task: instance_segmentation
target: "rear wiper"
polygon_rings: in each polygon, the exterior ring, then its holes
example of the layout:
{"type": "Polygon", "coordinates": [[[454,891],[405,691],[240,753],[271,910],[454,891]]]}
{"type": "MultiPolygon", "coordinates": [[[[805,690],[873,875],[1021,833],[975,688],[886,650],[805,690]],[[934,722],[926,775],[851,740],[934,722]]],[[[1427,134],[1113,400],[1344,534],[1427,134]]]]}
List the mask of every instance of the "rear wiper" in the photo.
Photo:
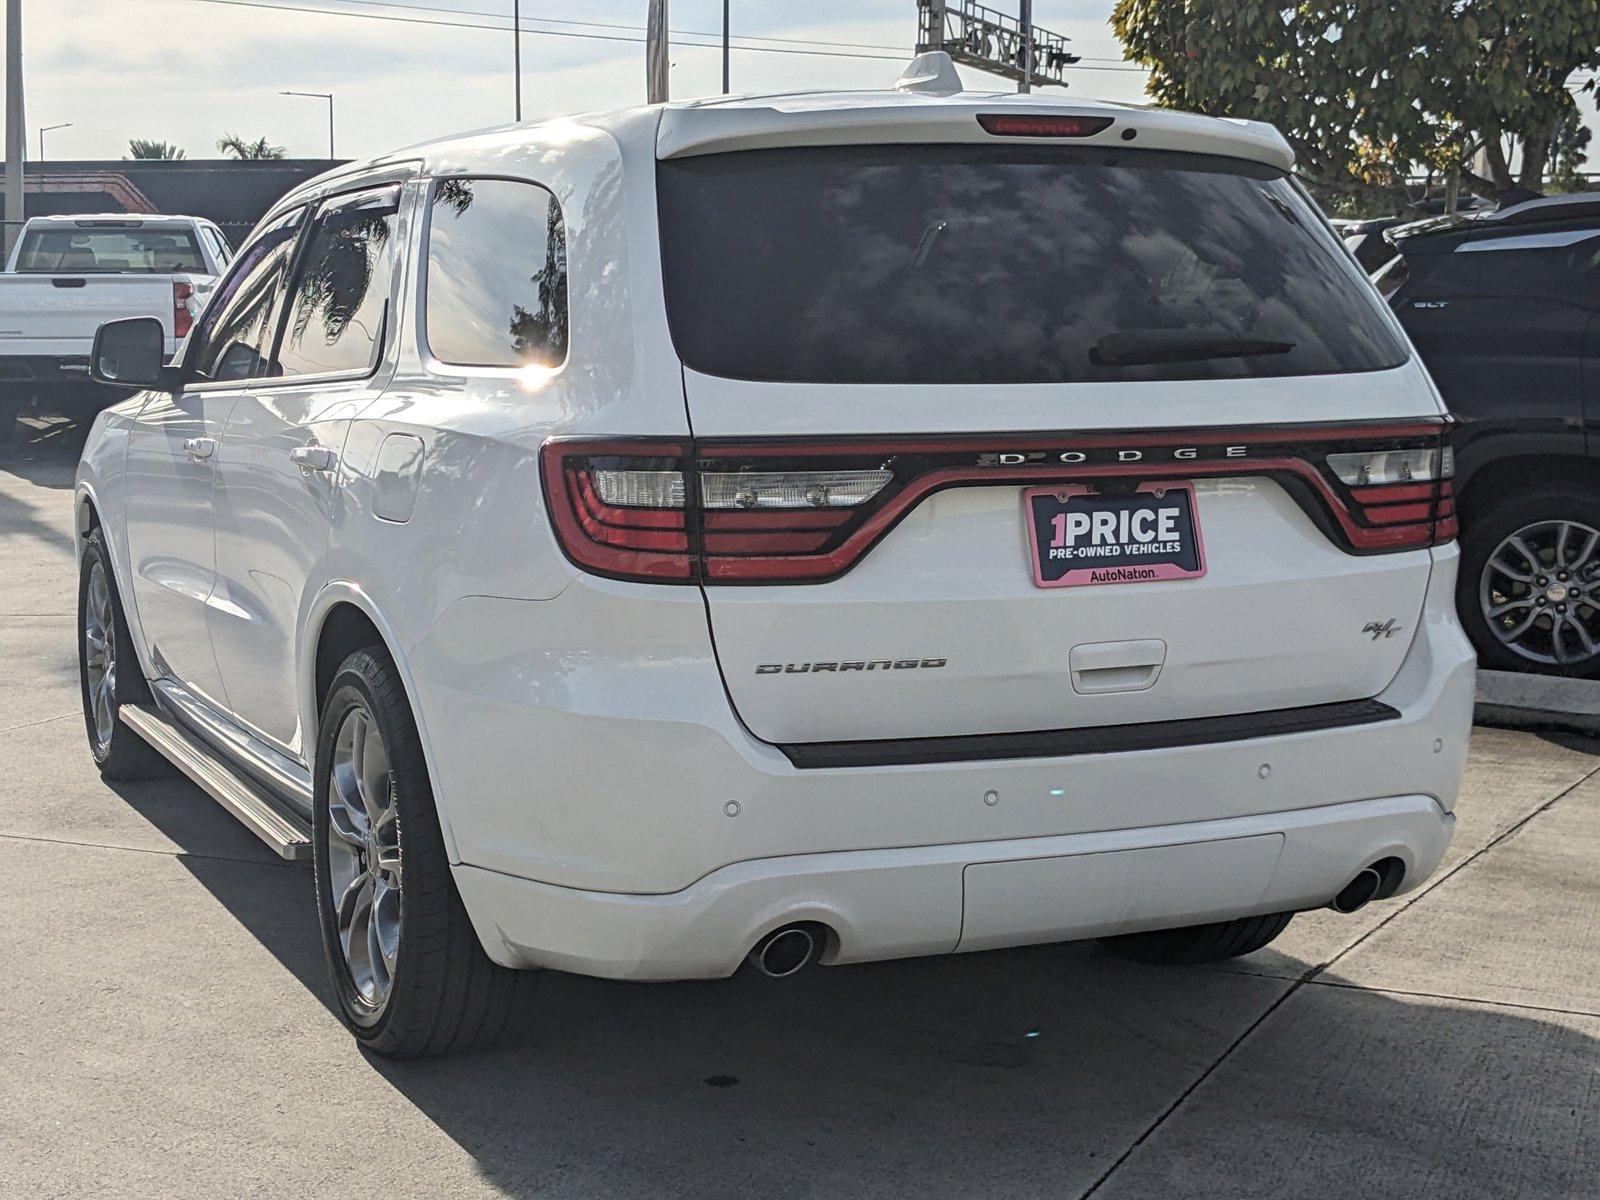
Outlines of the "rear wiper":
{"type": "Polygon", "coordinates": [[[1294,350],[1296,342],[1243,338],[1223,333],[1189,330],[1150,329],[1125,331],[1108,335],[1098,340],[1089,352],[1090,361],[1097,366],[1127,366],[1284,354],[1294,350]]]}

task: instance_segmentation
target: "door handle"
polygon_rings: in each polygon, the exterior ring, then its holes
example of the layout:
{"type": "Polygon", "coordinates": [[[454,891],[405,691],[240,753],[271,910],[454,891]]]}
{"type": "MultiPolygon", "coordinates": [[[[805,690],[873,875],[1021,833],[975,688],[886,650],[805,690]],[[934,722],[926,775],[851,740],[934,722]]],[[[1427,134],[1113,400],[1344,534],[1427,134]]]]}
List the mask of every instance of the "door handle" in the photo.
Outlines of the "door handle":
{"type": "Polygon", "coordinates": [[[335,466],[335,455],[332,449],[315,444],[306,446],[296,447],[290,451],[290,461],[308,476],[315,472],[330,472],[335,466]]]}
{"type": "Polygon", "coordinates": [[[205,437],[196,437],[185,440],[183,447],[193,461],[201,461],[211,458],[217,446],[216,439],[205,437]]]}

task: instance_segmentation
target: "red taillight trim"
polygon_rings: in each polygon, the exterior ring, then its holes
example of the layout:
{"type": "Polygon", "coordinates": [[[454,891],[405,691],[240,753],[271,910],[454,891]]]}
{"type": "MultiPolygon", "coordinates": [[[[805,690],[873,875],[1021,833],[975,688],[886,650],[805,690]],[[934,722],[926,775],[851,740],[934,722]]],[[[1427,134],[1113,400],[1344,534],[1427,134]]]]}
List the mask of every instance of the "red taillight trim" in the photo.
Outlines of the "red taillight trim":
{"type": "Polygon", "coordinates": [[[688,459],[688,447],[682,443],[621,439],[613,441],[549,441],[542,447],[540,456],[546,504],[560,546],[574,564],[593,573],[613,578],[685,583],[695,578],[695,558],[691,554],[688,511],[623,508],[603,503],[586,472],[589,459],[614,457],[676,460],[682,470],[688,459]]]}
{"type": "Polygon", "coordinates": [[[1333,540],[1351,554],[1383,553],[1440,544],[1457,534],[1450,480],[1348,488],[1325,464],[1328,452],[1393,448],[1395,442],[1435,444],[1448,435],[1447,419],[1256,429],[1040,435],[1017,437],[764,439],[757,441],[551,440],[541,452],[547,502],[562,547],[578,566],[616,578],[735,584],[825,582],[847,572],[902,518],[933,492],[959,486],[1023,485],[1097,479],[1177,479],[1256,475],[1276,478],[1333,540]],[[866,504],[832,509],[699,509],[696,481],[701,471],[739,469],[823,470],[880,461],[896,478],[866,504]],[[587,473],[591,459],[618,459],[640,470],[678,469],[685,477],[685,510],[605,506],[587,473]],[[1054,461],[1007,465],[1005,458],[1037,451],[1107,451],[1132,444],[1147,451],[1177,448],[1169,458],[1100,464],[1054,461]],[[1277,448],[1267,456],[1231,457],[1235,443],[1251,451],[1277,448]],[[954,456],[972,465],[940,464],[954,456]],[[1188,446],[1213,455],[1188,454],[1188,446]]]}
{"type": "Polygon", "coordinates": [[[194,297],[194,288],[190,283],[174,281],[172,285],[173,303],[173,323],[175,340],[182,340],[191,330],[194,323],[194,317],[188,306],[188,301],[194,297]]]}
{"type": "Polygon", "coordinates": [[[1114,118],[1105,116],[1067,115],[978,114],[976,119],[985,132],[995,136],[1025,137],[1074,138],[1089,137],[1107,130],[1114,122],[1114,118]]]}

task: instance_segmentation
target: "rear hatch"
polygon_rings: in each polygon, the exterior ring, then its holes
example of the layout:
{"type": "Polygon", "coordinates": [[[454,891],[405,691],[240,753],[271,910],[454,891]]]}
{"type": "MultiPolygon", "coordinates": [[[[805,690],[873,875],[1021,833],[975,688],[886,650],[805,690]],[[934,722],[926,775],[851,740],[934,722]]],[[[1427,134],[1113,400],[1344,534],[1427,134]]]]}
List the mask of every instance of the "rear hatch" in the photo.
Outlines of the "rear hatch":
{"type": "Polygon", "coordinates": [[[754,735],[778,743],[963,736],[1174,720],[1301,707],[1375,696],[1396,674],[1418,621],[1436,540],[1450,535],[1439,404],[1396,327],[1309,203],[1275,166],[1162,151],[985,143],[748,150],[661,161],[658,176],[667,307],[685,378],[693,441],[657,460],[595,459],[588,517],[620,526],[646,521],[651,504],[683,504],[691,573],[702,579],[717,656],[734,706],[754,735]],[[651,490],[683,479],[677,499],[651,490]]]}

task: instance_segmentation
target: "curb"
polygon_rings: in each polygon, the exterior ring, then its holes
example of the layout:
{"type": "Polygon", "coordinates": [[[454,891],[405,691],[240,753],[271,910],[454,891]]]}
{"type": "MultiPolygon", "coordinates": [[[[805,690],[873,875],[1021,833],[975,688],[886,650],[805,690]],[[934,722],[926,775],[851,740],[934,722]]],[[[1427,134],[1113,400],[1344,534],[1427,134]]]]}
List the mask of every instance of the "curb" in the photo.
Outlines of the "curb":
{"type": "Polygon", "coordinates": [[[1600,680],[1586,680],[1556,676],[1483,670],[1477,673],[1475,719],[1478,724],[1518,728],[1549,728],[1600,736],[1600,680]]]}

